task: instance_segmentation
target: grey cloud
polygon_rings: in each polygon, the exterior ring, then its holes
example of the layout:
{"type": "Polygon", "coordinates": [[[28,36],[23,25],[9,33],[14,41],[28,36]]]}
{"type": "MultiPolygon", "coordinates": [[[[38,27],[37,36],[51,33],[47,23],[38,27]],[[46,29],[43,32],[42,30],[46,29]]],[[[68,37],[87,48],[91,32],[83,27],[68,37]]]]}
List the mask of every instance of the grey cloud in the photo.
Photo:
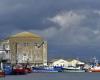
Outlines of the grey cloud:
{"type": "Polygon", "coordinates": [[[84,46],[90,45],[92,46],[96,46],[100,45],[98,44],[100,41],[100,27],[98,26],[99,22],[100,18],[99,20],[100,15],[95,14],[94,11],[92,11],[84,10],[84,12],[80,10],[76,11],[66,11],[65,13],[65,11],[61,13],[59,13],[55,16],[54,17],[50,17],[49,21],[54,23],[58,25],[49,26],[51,27],[49,28],[47,28],[43,30],[32,30],[30,31],[35,32],[47,38],[51,43],[55,45],[59,45],[60,47],[60,45],[65,46],[65,45],[70,46],[77,46],[75,45],[79,46],[77,45],[84,46]]]}
{"type": "MultiPolygon", "coordinates": [[[[81,0],[69,0],[71,1],[65,0],[40,0],[42,1],[38,0],[19,0],[21,1],[17,0],[1,0],[0,3],[1,4],[0,9],[0,26],[9,25],[7,26],[12,25],[14,25],[12,26],[17,28],[26,30],[31,29],[44,29],[49,27],[53,25],[52,24],[47,22],[44,22],[43,24],[43,20],[47,17],[51,17],[55,15],[59,12],[61,11],[72,10],[83,9],[87,9],[90,8],[88,9],[96,8],[96,9],[100,8],[95,6],[99,6],[100,1],[83,0],[85,1],[81,0]]],[[[10,26],[9,28],[11,28],[10,26]]]]}

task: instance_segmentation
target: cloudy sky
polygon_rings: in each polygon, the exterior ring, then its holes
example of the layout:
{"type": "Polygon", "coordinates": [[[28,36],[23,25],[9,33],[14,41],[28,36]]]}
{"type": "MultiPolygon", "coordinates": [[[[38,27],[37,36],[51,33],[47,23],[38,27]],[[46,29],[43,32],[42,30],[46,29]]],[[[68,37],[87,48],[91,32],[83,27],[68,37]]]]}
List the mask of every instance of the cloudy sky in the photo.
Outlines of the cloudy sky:
{"type": "Polygon", "coordinates": [[[0,37],[1,39],[10,35],[23,31],[28,31],[39,34],[40,35],[46,40],[48,41],[48,57],[51,58],[64,58],[75,57],[90,58],[94,56],[98,56],[96,57],[100,58],[100,1],[98,0],[0,0],[0,37]]]}

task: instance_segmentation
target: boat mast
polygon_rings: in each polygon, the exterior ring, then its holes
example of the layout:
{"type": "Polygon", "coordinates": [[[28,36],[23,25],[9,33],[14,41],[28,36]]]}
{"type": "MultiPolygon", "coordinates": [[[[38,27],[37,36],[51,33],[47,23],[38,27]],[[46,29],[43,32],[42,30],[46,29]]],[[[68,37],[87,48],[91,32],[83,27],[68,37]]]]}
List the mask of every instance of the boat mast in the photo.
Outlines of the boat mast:
{"type": "Polygon", "coordinates": [[[96,57],[93,58],[94,61],[94,65],[98,65],[98,59],[97,61],[96,57]]]}

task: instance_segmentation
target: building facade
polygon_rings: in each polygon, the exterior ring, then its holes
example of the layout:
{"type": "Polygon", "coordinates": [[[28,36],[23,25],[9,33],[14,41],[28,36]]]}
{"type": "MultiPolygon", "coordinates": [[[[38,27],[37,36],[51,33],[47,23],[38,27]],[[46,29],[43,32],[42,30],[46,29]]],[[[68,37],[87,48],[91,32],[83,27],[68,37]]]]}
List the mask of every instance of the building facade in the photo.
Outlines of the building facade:
{"type": "Polygon", "coordinates": [[[53,61],[51,65],[52,66],[57,66],[68,67],[68,61],[67,61],[63,59],[59,59],[54,61],[53,61]]]}
{"type": "Polygon", "coordinates": [[[10,37],[3,42],[3,47],[4,45],[6,50],[6,46],[9,46],[9,51],[10,55],[9,53],[9,58],[12,64],[13,63],[31,63],[35,65],[47,65],[47,42],[45,41],[39,36],[35,34],[28,32],[21,32],[23,33],[19,33],[15,35],[10,36],[10,37]],[[5,41],[6,43],[6,44],[4,43],[5,41]]]}
{"type": "Polygon", "coordinates": [[[78,65],[85,65],[85,63],[75,59],[71,60],[57,59],[59,60],[55,60],[51,62],[50,66],[61,66],[66,68],[71,67],[76,67],[78,65]]]}

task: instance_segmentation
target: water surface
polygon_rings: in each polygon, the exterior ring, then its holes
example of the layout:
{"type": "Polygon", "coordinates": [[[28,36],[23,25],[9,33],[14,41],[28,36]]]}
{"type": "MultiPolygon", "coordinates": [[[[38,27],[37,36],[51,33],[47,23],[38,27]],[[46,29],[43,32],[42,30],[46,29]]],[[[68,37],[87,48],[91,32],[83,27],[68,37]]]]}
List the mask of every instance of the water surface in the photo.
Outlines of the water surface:
{"type": "Polygon", "coordinates": [[[100,73],[30,73],[32,74],[22,75],[11,75],[7,76],[4,78],[0,78],[0,80],[100,80],[100,73]]]}

